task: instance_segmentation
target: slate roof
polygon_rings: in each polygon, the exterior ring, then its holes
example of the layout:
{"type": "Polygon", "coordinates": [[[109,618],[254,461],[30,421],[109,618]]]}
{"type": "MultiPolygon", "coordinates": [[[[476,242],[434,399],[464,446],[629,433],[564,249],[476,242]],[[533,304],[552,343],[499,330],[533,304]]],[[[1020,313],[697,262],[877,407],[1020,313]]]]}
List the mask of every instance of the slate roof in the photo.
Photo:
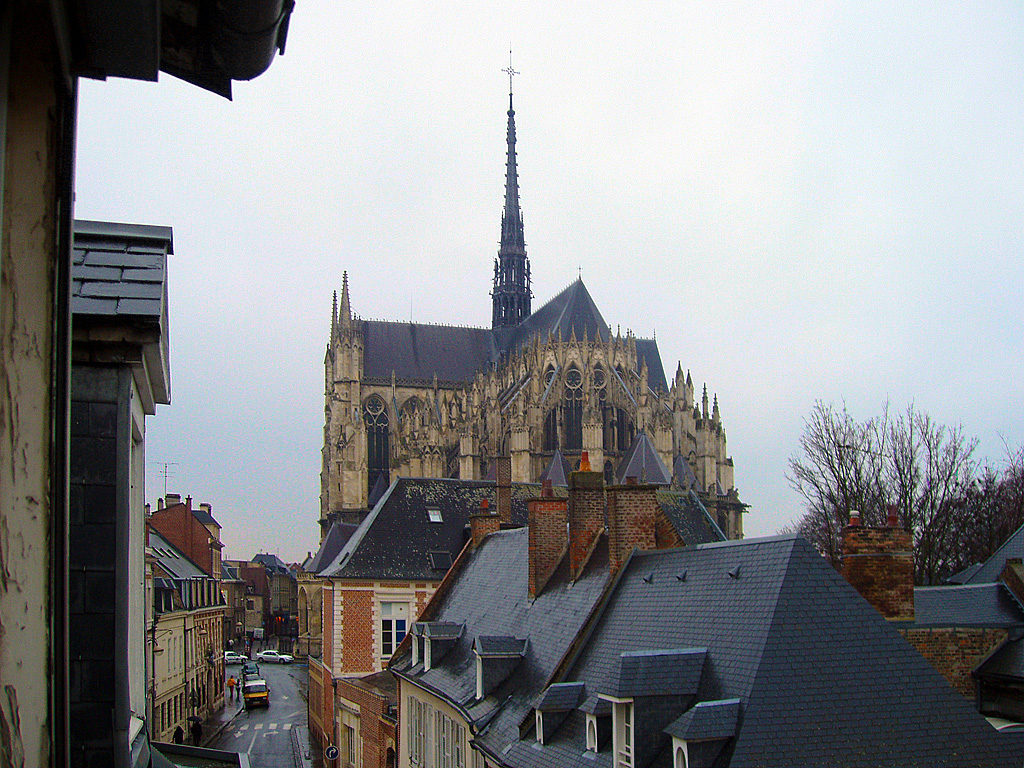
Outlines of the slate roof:
{"type": "Polygon", "coordinates": [[[75,220],[74,230],[71,307],[73,314],[150,318],[159,322],[166,314],[166,256],[172,252],[172,229],[167,227],[75,220]]]}
{"type": "MultiPolygon", "coordinates": [[[[490,510],[497,510],[494,482],[438,478],[398,478],[363,521],[351,531],[338,522],[333,525],[315,556],[310,572],[324,576],[361,579],[440,580],[445,572],[439,568],[439,553],[447,553],[454,562],[468,538],[469,515],[479,511],[481,499],[488,499],[490,510]],[[441,523],[430,522],[428,509],[437,509],[441,514],[441,523]]],[[[694,544],[725,540],[724,536],[694,493],[659,488],[657,498],[667,518],[686,543],[694,544]]],[[[525,526],[528,520],[527,501],[540,495],[540,484],[512,483],[512,524],[525,526]]]]}
{"type": "Polygon", "coordinates": [[[360,526],[354,523],[345,523],[336,521],[333,522],[315,554],[304,566],[305,572],[315,574],[333,562],[345,544],[360,526]]]}
{"type": "Polygon", "coordinates": [[[1024,558],[1024,525],[1010,536],[996,552],[978,568],[964,579],[963,583],[970,584],[990,583],[997,581],[1007,559],[1014,558],[1024,558]]]}
{"type": "Polygon", "coordinates": [[[208,510],[201,508],[195,508],[191,511],[197,520],[204,525],[214,525],[221,529],[220,525],[208,510]]]}
{"type": "Polygon", "coordinates": [[[693,490],[685,491],[670,487],[657,489],[657,499],[664,513],[686,544],[694,545],[722,541],[727,539],[693,490]]]}
{"type": "Polygon", "coordinates": [[[1002,583],[996,583],[955,586],[920,587],[914,588],[915,619],[913,626],[924,628],[941,627],[980,627],[1003,628],[1024,627],[1024,610],[1002,583]]]}
{"type": "Polygon", "coordinates": [[[542,711],[563,711],[575,709],[579,703],[585,687],[580,683],[558,683],[548,686],[535,703],[535,708],[542,711]]]}
{"type": "Polygon", "coordinates": [[[564,456],[559,449],[556,449],[549,464],[539,477],[538,482],[550,479],[553,486],[568,487],[568,478],[572,471],[572,467],[570,463],[564,456]]]}
{"type": "MultiPolygon", "coordinates": [[[[147,334],[132,340],[140,345],[145,363],[145,376],[136,375],[147,413],[151,413],[154,403],[170,403],[166,266],[167,256],[173,252],[172,229],[168,227],[82,220],[75,220],[73,227],[72,281],[70,303],[74,344],[92,341],[88,331],[91,327],[116,325],[121,331],[146,330],[147,334]]],[[[143,366],[135,366],[137,375],[143,366]]]]}
{"type": "Polygon", "coordinates": [[[259,563],[263,565],[274,573],[283,574],[292,573],[287,566],[276,554],[268,553],[259,553],[253,557],[252,562],[259,563]]]}
{"type": "Polygon", "coordinates": [[[695,741],[729,738],[736,733],[740,709],[740,699],[734,699],[700,702],[690,709],[665,729],[666,733],[681,739],[695,741]]]}
{"type": "Polygon", "coordinates": [[[793,535],[634,554],[602,599],[608,576],[606,551],[593,557],[582,579],[569,589],[566,574],[558,572],[533,604],[526,597],[527,531],[515,530],[491,535],[466,561],[459,576],[437,602],[432,619],[466,622],[466,634],[438,666],[427,672],[411,666],[407,648],[391,665],[395,673],[445,698],[471,721],[485,721],[474,742],[506,765],[568,768],[611,764],[610,750],[586,755],[583,712],[573,711],[543,745],[536,742],[530,726],[531,707],[551,682],[583,683],[586,696],[581,707],[592,706],[593,695],[612,691],[623,667],[623,654],[645,654],[649,676],[661,674],[656,651],[664,651],[665,670],[671,669],[674,649],[708,649],[695,695],[663,696],[636,721],[637,740],[660,739],[639,768],[667,759],[667,726],[716,729],[693,713],[688,722],[678,720],[697,703],[739,699],[742,716],[736,736],[724,746],[717,766],[831,766],[849,768],[881,766],[1020,766],[1019,740],[998,733],[804,540],[793,535]],[[514,675],[480,703],[474,700],[475,677],[470,646],[475,635],[500,631],[530,638],[529,651],[514,675]]]}
{"type": "Polygon", "coordinates": [[[533,705],[543,691],[563,652],[580,630],[607,585],[607,546],[604,536],[579,580],[571,584],[564,561],[535,601],[528,598],[526,557],[529,530],[521,528],[493,533],[469,557],[458,579],[446,591],[432,620],[465,622],[466,632],[446,655],[443,662],[424,672],[422,661],[412,668],[409,648],[400,648],[389,667],[398,675],[411,677],[419,685],[440,693],[453,702],[464,702],[469,720],[486,722],[486,740],[498,754],[510,742],[519,742],[519,722],[532,711],[533,705]],[[529,638],[526,654],[512,675],[480,702],[473,702],[476,690],[474,642],[478,637],[499,635],[529,638]]]}
{"type": "MultiPolygon", "coordinates": [[[[396,380],[430,382],[436,376],[439,382],[465,383],[497,361],[501,355],[517,351],[534,338],[547,339],[549,333],[568,341],[574,333],[581,341],[585,333],[589,339],[610,339],[609,328],[582,281],[578,279],[525,319],[516,327],[495,329],[372,320],[363,321],[364,375],[370,379],[389,380],[393,370],[396,380]]],[[[636,338],[637,351],[648,367],[648,382],[651,389],[668,391],[667,383],[656,340],[636,338]]]]}
{"type": "Polygon", "coordinates": [[[163,537],[154,529],[150,527],[148,545],[156,558],[158,566],[171,578],[180,579],[206,578],[207,574],[171,543],[163,537]]]}
{"type": "Polygon", "coordinates": [[[700,682],[707,654],[707,648],[690,648],[688,649],[650,650],[627,652],[619,656],[617,668],[610,682],[610,688],[605,692],[618,698],[632,698],[640,696],[659,696],[679,694],[694,695],[700,682]]]}
{"type": "Polygon", "coordinates": [[[398,380],[430,382],[436,376],[440,382],[470,382],[477,373],[485,370],[497,356],[491,329],[369,320],[363,323],[364,345],[364,375],[369,378],[390,379],[393,369],[398,380]]]}
{"type": "MultiPolygon", "coordinates": [[[[386,493],[344,544],[330,563],[316,572],[323,576],[363,579],[440,580],[444,574],[433,568],[430,553],[447,552],[454,561],[466,542],[469,515],[479,511],[481,500],[487,498],[492,511],[496,509],[496,485],[487,482],[437,478],[400,478],[394,481],[386,493]],[[438,509],[441,514],[441,522],[430,522],[427,509],[438,509]]],[[[525,526],[528,517],[526,500],[540,495],[539,485],[514,483],[512,487],[512,523],[525,526]]]]}
{"type": "Polygon", "coordinates": [[[1008,640],[979,665],[976,671],[977,676],[983,678],[995,678],[1008,679],[1015,683],[1019,684],[1024,675],[1024,638],[1017,638],[1008,640]]]}
{"type": "Polygon", "coordinates": [[[670,485],[672,481],[671,474],[643,429],[634,436],[631,444],[622,458],[615,474],[617,482],[624,483],[628,477],[635,477],[639,482],[660,485],[670,485]]]}

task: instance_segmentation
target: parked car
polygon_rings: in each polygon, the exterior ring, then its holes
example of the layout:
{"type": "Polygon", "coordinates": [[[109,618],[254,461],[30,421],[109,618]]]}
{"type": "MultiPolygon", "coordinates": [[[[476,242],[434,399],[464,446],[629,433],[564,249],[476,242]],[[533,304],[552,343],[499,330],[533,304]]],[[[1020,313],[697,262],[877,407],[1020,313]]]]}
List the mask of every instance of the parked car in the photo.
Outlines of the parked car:
{"type": "Polygon", "coordinates": [[[246,710],[256,706],[262,706],[269,707],[269,688],[265,680],[257,678],[248,680],[243,684],[243,704],[246,710]]]}
{"type": "Polygon", "coordinates": [[[259,668],[257,663],[247,659],[242,663],[241,676],[243,682],[252,679],[259,678],[260,673],[259,668]]]}
{"type": "Polygon", "coordinates": [[[241,664],[248,660],[248,658],[234,651],[226,651],[224,657],[226,665],[241,664]]]}
{"type": "Polygon", "coordinates": [[[293,662],[293,656],[281,653],[275,650],[266,650],[257,654],[257,661],[263,662],[287,664],[293,662]]]}

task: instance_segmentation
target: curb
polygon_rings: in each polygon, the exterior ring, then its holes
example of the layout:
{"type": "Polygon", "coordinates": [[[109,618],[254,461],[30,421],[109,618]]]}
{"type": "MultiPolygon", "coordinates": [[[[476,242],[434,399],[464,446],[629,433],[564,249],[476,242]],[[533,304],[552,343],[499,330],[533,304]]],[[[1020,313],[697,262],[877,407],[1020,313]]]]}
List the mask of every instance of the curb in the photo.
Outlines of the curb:
{"type": "MultiPolygon", "coordinates": [[[[220,736],[221,733],[244,711],[244,707],[240,707],[232,716],[226,719],[219,721],[219,725],[215,729],[211,729],[208,735],[203,737],[202,745],[205,746],[220,736]]],[[[207,724],[209,725],[209,720],[207,724]]]]}

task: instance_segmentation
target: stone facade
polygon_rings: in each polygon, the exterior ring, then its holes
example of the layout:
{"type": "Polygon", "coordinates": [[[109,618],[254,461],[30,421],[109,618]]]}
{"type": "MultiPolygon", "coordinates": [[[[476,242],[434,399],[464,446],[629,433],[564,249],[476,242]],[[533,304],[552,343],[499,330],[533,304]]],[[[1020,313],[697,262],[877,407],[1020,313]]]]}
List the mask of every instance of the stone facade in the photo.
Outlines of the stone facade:
{"type": "MultiPolygon", "coordinates": [[[[368,378],[363,373],[364,322],[351,314],[346,282],[340,310],[332,323],[332,334],[325,361],[325,419],[321,482],[321,521],[344,510],[366,508],[370,490],[368,423],[373,418],[386,425],[389,480],[398,477],[454,477],[484,480],[496,456],[510,455],[513,482],[536,482],[558,448],[575,464],[584,450],[608,481],[638,430],[645,430],[667,467],[680,455],[689,463],[701,495],[735,496],[733,466],[717,401],[711,404],[706,389],[698,404],[691,376],[679,368],[667,392],[650,388],[650,374],[631,333],[610,339],[536,338],[521,351],[490,370],[481,371],[470,383],[368,378]],[[573,446],[566,420],[574,397],[582,401],[582,444],[573,446]]],[[[729,538],[742,537],[742,524],[738,510],[726,517],[729,538]]]]}
{"type": "Polygon", "coordinates": [[[375,490],[400,477],[486,479],[497,456],[511,458],[511,482],[536,482],[559,450],[575,468],[584,451],[609,485],[636,435],[643,430],[678,484],[698,491],[709,510],[714,506],[728,538],[742,538],[741,512],[717,397],[709,397],[706,384],[698,399],[692,378],[679,364],[670,383],[666,378],[656,340],[639,338],[629,331],[613,333],[580,280],[575,281],[540,308],[531,311],[532,288],[518,194],[514,115],[510,104],[504,210],[492,289],[492,325],[491,329],[363,320],[353,313],[346,273],[339,303],[335,297],[325,360],[325,416],[321,480],[321,527],[324,535],[330,520],[371,506],[375,490]]]}

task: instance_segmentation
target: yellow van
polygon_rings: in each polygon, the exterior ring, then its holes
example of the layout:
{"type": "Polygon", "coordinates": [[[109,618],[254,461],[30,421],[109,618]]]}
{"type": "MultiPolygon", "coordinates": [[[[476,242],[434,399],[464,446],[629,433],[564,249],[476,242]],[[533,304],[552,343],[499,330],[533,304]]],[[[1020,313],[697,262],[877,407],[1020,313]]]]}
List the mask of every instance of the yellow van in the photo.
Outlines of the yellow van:
{"type": "Polygon", "coordinates": [[[243,688],[243,705],[247,709],[257,706],[264,706],[269,707],[269,688],[265,680],[259,679],[250,679],[245,682],[243,688]]]}

